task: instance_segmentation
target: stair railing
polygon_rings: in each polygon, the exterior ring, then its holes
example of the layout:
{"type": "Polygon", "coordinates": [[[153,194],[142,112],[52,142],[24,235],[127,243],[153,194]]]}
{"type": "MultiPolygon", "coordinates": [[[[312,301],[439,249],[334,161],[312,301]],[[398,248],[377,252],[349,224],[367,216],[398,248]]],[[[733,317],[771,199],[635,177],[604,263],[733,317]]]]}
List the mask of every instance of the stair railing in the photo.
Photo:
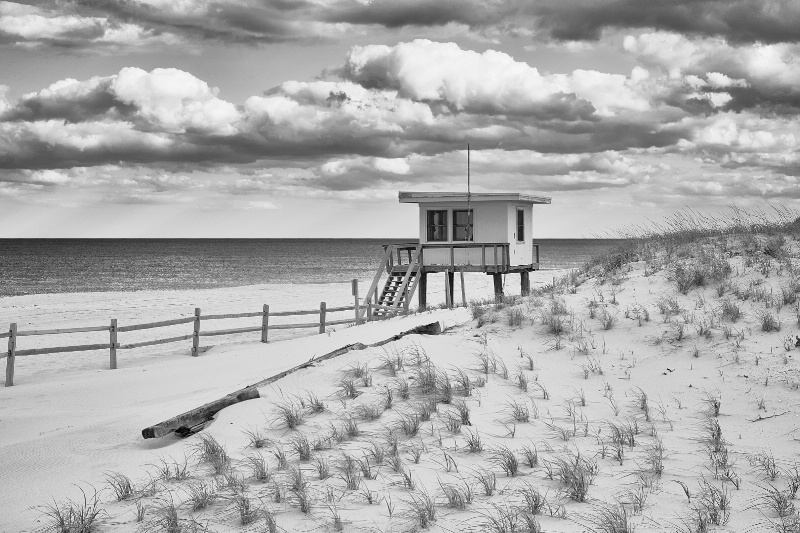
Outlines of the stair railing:
{"type": "MultiPolygon", "coordinates": [[[[419,260],[422,248],[422,244],[419,244],[416,248],[412,261],[410,258],[408,268],[404,276],[403,281],[397,293],[400,297],[395,299],[392,307],[399,310],[400,306],[400,302],[404,295],[415,268],[419,267],[419,260]]],[[[411,295],[409,294],[404,300],[404,310],[408,310],[408,305],[411,295]]]]}
{"type": "MultiPolygon", "coordinates": [[[[421,273],[418,273],[418,275],[414,277],[411,287],[408,292],[408,294],[404,302],[404,314],[408,314],[409,310],[410,303],[413,298],[421,277],[421,273]]],[[[422,261],[420,259],[419,264],[422,265],[422,261]]]]}
{"type": "Polygon", "coordinates": [[[383,259],[378,269],[371,285],[364,299],[364,304],[360,309],[360,314],[359,319],[367,310],[369,305],[375,296],[378,289],[378,285],[383,272],[387,267],[392,259],[394,250],[394,245],[391,244],[386,247],[383,259]]]}

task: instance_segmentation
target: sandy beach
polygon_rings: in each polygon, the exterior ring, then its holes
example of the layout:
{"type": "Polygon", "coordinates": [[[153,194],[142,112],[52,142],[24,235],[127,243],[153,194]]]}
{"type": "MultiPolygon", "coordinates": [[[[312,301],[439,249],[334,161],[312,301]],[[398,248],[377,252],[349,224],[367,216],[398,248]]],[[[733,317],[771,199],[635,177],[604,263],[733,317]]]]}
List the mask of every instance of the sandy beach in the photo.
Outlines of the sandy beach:
{"type": "Polygon", "coordinates": [[[48,524],[37,505],[80,499],[97,493],[96,531],[185,531],[598,531],[792,531],[798,515],[793,503],[800,480],[796,451],[800,373],[796,359],[797,299],[790,260],[764,254],[760,240],[754,252],[697,245],[677,260],[653,257],[560,278],[555,285],[539,278],[530,296],[495,305],[431,311],[330,333],[262,345],[256,342],[217,346],[195,360],[184,356],[145,360],[117,371],[51,373],[3,391],[0,467],[14,482],[2,484],[3,531],[34,531],[48,524]],[[145,441],[137,434],[141,428],[352,341],[368,343],[436,319],[446,330],[439,336],[411,335],[380,347],[351,352],[297,372],[259,390],[261,398],[225,408],[204,431],[182,440],[174,436],[145,441]],[[691,269],[709,269],[701,284],[681,283],[691,269]],[[131,480],[131,493],[114,491],[106,477],[131,480]],[[168,469],[185,464],[187,477],[168,469]]]}
{"type": "MultiPolygon", "coordinates": [[[[271,284],[198,290],[70,293],[17,296],[0,298],[0,324],[18,323],[18,330],[68,328],[107,325],[111,318],[117,318],[119,326],[160,321],[192,316],[197,306],[205,314],[259,312],[264,304],[269,304],[272,312],[319,309],[320,302],[325,301],[329,307],[350,306],[354,304],[349,282],[325,284],[271,284]]],[[[29,378],[36,380],[50,373],[60,374],[67,370],[95,371],[108,368],[108,351],[93,351],[65,354],[28,356],[18,362],[17,381],[29,378]]],[[[172,344],[118,351],[119,366],[185,356],[191,347],[191,340],[172,344]]],[[[18,342],[18,349],[89,344],[108,342],[108,334],[103,332],[21,337],[18,342]]],[[[191,323],[156,329],[119,333],[119,343],[130,343],[189,334],[192,329],[191,323]]],[[[465,293],[468,300],[489,298],[492,293],[491,276],[468,273],[465,277],[465,293]]],[[[258,340],[258,332],[223,336],[203,339],[203,346],[221,346],[258,340]]],[[[444,302],[444,275],[437,275],[430,278],[429,304],[435,306],[444,302]]],[[[261,318],[248,318],[213,322],[213,329],[229,329],[260,325],[261,318]]],[[[283,340],[307,335],[314,330],[305,329],[271,330],[270,339],[283,340]]],[[[534,278],[533,285],[549,282],[564,271],[553,270],[539,272],[534,278]]],[[[303,317],[271,317],[271,324],[304,322],[303,317]]],[[[518,276],[509,275],[506,280],[511,294],[520,292],[518,276]]],[[[329,313],[329,320],[348,319],[353,312],[329,313]]],[[[362,297],[369,287],[371,280],[359,280],[362,297]]],[[[456,300],[461,301],[460,279],[456,277],[456,300]]]]}
{"type": "MultiPolygon", "coordinates": [[[[140,437],[140,429],[349,343],[379,340],[429,320],[412,317],[352,328],[332,327],[330,335],[311,335],[308,329],[274,331],[268,346],[257,342],[258,333],[209,338],[203,345],[211,348],[198,359],[189,358],[190,342],[120,351],[118,371],[108,371],[108,352],[100,351],[18,357],[14,387],[0,389],[0,449],[0,470],[16,481],[0,484],[0,531],[33,531],[41,513],[32,507],[61,495],[80,496],[76,483],[103,484],[104,472],[119,469],[123,463],[132,468],[156,461],[161,449],[182,445],[175,437],[147,442],[140,437]]],[[[51,329],[103,324],[117,316],[120,324],[149,322],[188,316],[199,306],[208,314],[257,310],[268,301],[274,311],[318,308],[321,300],[332,306],[352,304],[350,284],[319,284],[315,285],[266,285],[192,291],[153,291],[50,294],[12,297],[0,299],[0,321],[17,321],[20,329],[51,329]]],[[[20,338],[19,349],[105,341],[104,333],[79,333],[75,334],[20,338]]],[[[484,275],[467,275],[465,284],[469,298],[488,298],[491,293],[491,278],[484,275]]],[[[125,342],[185,334],[187,325],[128,333],[125,342]]],[[[443,276],[431,276],[429,299],[434,305],[444,298],[443,276]]],[[[533,286],[545,284],[561,271],[544,271],[533,278],[533,286]]],[[[220,328],[249,326],[247,319],[218,321],[220,328]]],[[[465,321],[464,309],[446,320],[465,321]]],[[[291,322],[293,317],[279,317],[273,322],[291,322]]]]}

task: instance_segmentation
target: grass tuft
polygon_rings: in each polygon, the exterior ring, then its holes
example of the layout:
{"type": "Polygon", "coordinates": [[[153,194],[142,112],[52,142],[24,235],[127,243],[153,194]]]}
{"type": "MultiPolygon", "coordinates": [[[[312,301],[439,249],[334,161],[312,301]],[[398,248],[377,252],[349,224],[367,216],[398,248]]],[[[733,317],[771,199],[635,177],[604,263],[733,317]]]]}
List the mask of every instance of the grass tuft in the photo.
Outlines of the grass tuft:
{"type": "Polygon", "coordinates": [[[89,498],[81,488],[82,501],[68,500],[45,505],[40,507],[40,511],[45,518],[45,524],[44,531],[59,533],[90,533],[96,530],[96,519],[105,512],[100,508],[100,502],[96,492],[89,498]]]}
{"type": "Polygon", "coordinates": [[[276,405],[277,410],[276,419],[274,419],[285,427],[291,430],[295,430],[303,421],[305,417],[305,412],[303,408],[291,402],[284,402],[276,405]]]}
{"type": "Polygon", "coordinates": [[[200,462],[208,463],[212,468],[215,474],[222,474],[226,472],[230,465],[230,459],[224,446],[217,441],[213,436],[203,434],[200,438],[200,443],[196,444],[196,449],[198,453],[200,462]]]}

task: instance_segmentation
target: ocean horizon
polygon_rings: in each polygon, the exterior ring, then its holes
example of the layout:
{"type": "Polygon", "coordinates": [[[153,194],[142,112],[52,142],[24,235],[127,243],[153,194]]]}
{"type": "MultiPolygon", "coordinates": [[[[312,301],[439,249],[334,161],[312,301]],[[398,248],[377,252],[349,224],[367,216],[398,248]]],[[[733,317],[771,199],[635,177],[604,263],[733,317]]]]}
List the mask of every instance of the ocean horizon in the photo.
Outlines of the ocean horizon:
{"type": "MultiPolygon", "coordinates": [[[[0,239],[0,297],[58,293],[160,290],[184,290],[271,284],[301,284],[344,283],[353,279],[370,280],[381,262],[384,244],[418,242],[412,238],[229,238],[121,238],[117,239],[25,238],[21,239],[0,239]]],[[[539,239],[541,269],[577,268],[594,256],[608,251],[622,241],[618,239],[539,239]]]]}

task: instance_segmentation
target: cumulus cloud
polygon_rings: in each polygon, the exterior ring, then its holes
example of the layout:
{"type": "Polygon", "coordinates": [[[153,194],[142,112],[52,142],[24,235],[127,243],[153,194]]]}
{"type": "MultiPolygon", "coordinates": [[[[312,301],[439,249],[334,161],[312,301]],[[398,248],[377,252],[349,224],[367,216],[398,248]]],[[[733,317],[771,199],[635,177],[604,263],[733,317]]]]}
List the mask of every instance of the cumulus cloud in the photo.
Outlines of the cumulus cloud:
{"type": "Polygon", "coordinates": [[[227,136],[235,131],[234,124],[240,116],[234,105],[218,98],[216,89],[212,89],[203,81],[188,73],[175,69],[156,69],[149,73],[139,68],[124,68],[111,82],[111,92],[124,103],[134,106],[138,115],[149,123],[157,125],[164,131],[175,132],[201,132],[227,136]]]}
{"type": "Polygon", "coordinates": [[[233,125],[239,116],[234,105],[217,98],[217,91],[190,74],[176,69],[155,69],[150,73],[138,68],[124,68],[117,75],[106,77],[95,77],[83,82],[72,79],[59,81],[38,92],[24,95],[17,104],[0,114],[0,121],[37,121],[61,119],[71,123],[102,118],[135,121],[146,124],[152,129],[173,133],[195,131],[225,135],[233,132],[233,125]]]}
{"type": "Polygon", "coordinates": [[[596,120],[595,114],[612,115],[621,110],[646,111],[649,107],[649,92],[653,86],[646,83],[648,76],[644,69],[638,69],[629,77],[590,70],[576,70],[569,74],[540,74],[537,69],[502,52],[491,50],[481,53],[462,49],[454,43],[441,43],[421,39],[391,47],[383,45],[358,46],[353,48],[339,74],[368,88],[398,91],[399,96],[422,102],[440,103],[458,112],[527,115],[542,119],[577,120],[596,120]]]}
{"type": "Polygon", "coordinates": [[[473,147],[472,173],[487,188],[566,191],[630,188],[670,182],[677,160],[696,160],[706,167],[760,176],[769,183],[797,173],[796,141],[797,123],[792,116],[768,115],[759,111],[736,112],[729,107],[741,92],[761,83],[751,70],[730,69],[731,62],[706,62],[701,42],[679,42],[660,64],[652,42],[641,36],[625,43],[631,53],[652,55],[647,69],[635,66],[627,76],[580,69],[564,73],[542,73],[534,66],[497,51],[473,52],[452,44],[419,40],[394,46],[353,47],[339,70],[342,80],[286,81],[237,105],[222,98],[214,87],[182,70],[124,68],[112,76],[62,80],[10,102],[0,96],[0,168],[30,189],[121,187],[120,201],[146,202],[148,197],[189,199],[207,190],[233,196],[270,195],[355,195],[413,187],[436,187],[464,183],[466,143],[473,147]],[[688,109],[688,101],[705,102],[704,112],[688,109]],[[677,93],[683,97],[681,105],[671,103],[677,93]]]}
{"type": "Polygon", "coordinates": [[[692,39],[677,33],[656,32],[635,36],[629,35],[624,40],[624,48],[642,62],[653,67],[663,69],[674,79],[684,78],[687,84],[695,89],[703,87],[712,92],[726,93],[731,97],[724,104],[725,108],[739,111],[752,108],[761,108],[768,113],[779,112],[800,113],[800,44],[780,43],[732,44],[720,38],[692,39]]]}
{"type": "Polygon", "coordinates": [[[658,96],[665,90],[660,81],[638,67],[628,76],[581,69],[567,74],[541,74],[535,68],[498,51],[475,52],[451,44],[420,40],[391,46],[354,47],[341,69],[342,81],[285,82],[237,106],[219,97],[217,90],[189,73],[174,69],[123,68],[118,74],[85,80],[65,79],[0,107],[0,168],[64,168],[95,165],[187,162],[217,164],[229,162],[246,163],[272,158],[318,161],[336,155],[367,157],[379,162],[372,170],[380,172],[406,171],[395,162],[411,153],[434,154],[450,151],[469,142],[479,149],[533,150],[566,153],[671,145],[687,135],[678,122],[684,113],[661,103],[658,96]]]}

